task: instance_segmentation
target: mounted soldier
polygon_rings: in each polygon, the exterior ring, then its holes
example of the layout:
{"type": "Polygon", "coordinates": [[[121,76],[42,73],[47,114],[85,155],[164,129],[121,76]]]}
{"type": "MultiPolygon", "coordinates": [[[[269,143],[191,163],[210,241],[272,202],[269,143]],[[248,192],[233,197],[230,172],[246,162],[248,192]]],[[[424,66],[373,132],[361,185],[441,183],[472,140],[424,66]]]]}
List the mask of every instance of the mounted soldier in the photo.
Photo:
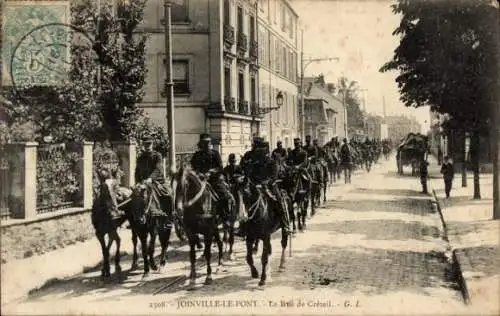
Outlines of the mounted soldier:
{"type": "Polygon", "coordinates": [[[347,138],[344,138],[340,150],[340,159],[343,170],[344,168],[345,183],[350,183],[351,179],[351,172],[353,160],[353,156],[351,150],[351,148],[347,142],[347,138]]]}
{"type": "Polygon", "coordinates": [[[206,179],[216,195],[215,198],[215,202],[219,202],[219,205],[225,205],[229,208],[234,205],[234,198],[231,194],[223,178],[223,165],[220,153],[213,149],[211,136],[207,134],[201,134],[198,144],[198,150],[193,155],[190,162],[192,168],[202,179],[206,179]]]}
{"type": "Polygon", "coordinates": [[[281,178],[284,174],[285,170],[285,163],[287,159],[288,153],[286,149],[282,147],[282,142],[278,140],[277,144],[277,148],[273,150],[272,154],[271,155],[272,159],[278,163],[278,176],[281,178]]]}
{"type": "Polygon", "coordinates": [[[234,153],[230,153],[228,159],[228,165],[223,169],[223,173],[226,180],[230,185],[234,184],[236,180],[236,177],[243,175],[243,171],[241,167],[241,166],[236,164],[236,157],[234,153]]]}
{"type": "Polygon", "coordinates": [[[168,201],[167,199],[173,197],[170,186],[166,183],[163,168],[163,159],[161,154],[153,149],[154,139],[150,136],[146,136],[143,140],[144,149],[138,158],[135,173],[135,180],[138,185],[145,185],[150,195],[151,202],[149,211],[152,216],[169,216],[172,214],[167,214],[165,211],[168,201]]]}
{"type": "Polygon", "coordinates": [[[306,151],[308,159],[309,158],[313,158],[313,156],[316,160],[318,158],[318,154],[317,149],[312,143],[311,145],[311,136],[307,134],[305,142],[307,142],[306,143],[303,148],[306,151]]]}

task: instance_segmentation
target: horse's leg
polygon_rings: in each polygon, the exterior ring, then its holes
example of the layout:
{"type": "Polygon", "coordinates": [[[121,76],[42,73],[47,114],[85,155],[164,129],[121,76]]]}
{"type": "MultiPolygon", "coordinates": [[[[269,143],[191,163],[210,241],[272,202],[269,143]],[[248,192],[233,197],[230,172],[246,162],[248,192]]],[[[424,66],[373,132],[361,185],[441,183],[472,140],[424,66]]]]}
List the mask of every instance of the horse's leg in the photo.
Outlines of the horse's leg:
{"type": "Polygon", "coordinates": [[[172,227],[164,227],[164,228],[160,230],[160,233],[159,238],[161,246],[160,263],[160,272],[163,273],[164,268],[166,264],[166,262],[167,252],[171,235],[172,227]]]}
{"type": "Polygon", "coordinates": [[[133,252],[133,259],[130,271],[133,271],[137,269],[138,267],[137,260],[138,262],[137,244],[138,238],[137,233],[135,228],[131,225],[132,234],[133,252]]]}
{"type": "Polygon", "coordinates": [[[326,203],[327,187],[327,183],[325,181],[323,188],[323,203],[326,203]]]}
{"type": "Polygon", "coordinates": [[[218,249],[218,265],[216,269],[216,275],[219,271],[220,272],[222,266],[223,252],[223,243],[218,232],[219,231],[216,231],[215,236],[215,241],[217,245],[218,249]]]}
{"type": "Polygon", "coordinates": [[[105,242],[105,235],[99,232],[96,232],[96,236],[98,239],[101,246],[103,258],[103,264],[101,272],[101,277],[102,279],[106,278],[110,276],[109,256],[109,252],[105,242]]]}
{"type": "Polygon", "coordinates": [[[229,246],[228,259],[231,261],[235,259],[234,256],[233,250],[234,240],[234,223],[229,229],[229,246]]]}
{"type": "Polygon", "coordinates": [[[190,262],[189,286],[191,289],[194,288],[196,281],[196,247],[198,241],[197,239],[197,235],[189,232],[188,236],[190,250],[189,254],[190,262]]]}
{"type": "Polygon", "coordinates": [[[155,261],[154,255],[156,238],[158,234],[158,229],[157,225],[158,223],[157,219],[153,219],[152,229],[149,233],[150,235],[150,239],[148,248],[149,262],[152,270],[158,270],[158,268],[155,261]]]}
{"type": "Polygon", "coordinates": [[[141,243],[141,249],[144,265],[144,269],[143,278],[145,278],[149,276],[150,268],[148,256],[148,246],[147,241],[148,233],[146,227],[144,227],[144,226],[140,228],[140,232],[138,232],[140,241],[141,243]]]}
{"type": "Polygon", "coordinates": [[[116,230],[114,230],[110,235],[116,242],[116,251],[114,260],[115,264],[115,273],[119,275],[121,274],[122,270],[120,264],[120,253],[121,239],[116,230]]]}
{"type": "Polygon", "coordinates": [[[208,234],[204,235],[205,239],[204,241],[205,243],[205,247],[204,252],[207,268],[207,273],[206,278],[204,284],[208,285],[212,283],[212,278],[211,273],[212,275],[211,260],[211,249],[212,241],[214,237],[214,232],[217,236],[218,234],[217,230],[216,232],[217,227],[216,229],[215,227],[215,231],[210,231],[208,234]]]}
{"type": "Polygon", "coordinates": [[[262,269],[261,275],[261,279],[259,283],[259,286],[264,286],[266,283],[267,277],[269,256],[271,252],[271,247],[270,236],[268,233],[263,239],[263,249],[261,257],[262,269]]]}
{"type": "Polygon", "coordinates": [[[253,252],[253,245],[254,243],[253,236],[247,236],[246,241],[247,254],[246,259],[247,263],[250,267],[251,271],[251,277],[254,278],[258,278],[259,274],[255,266],[254,267],[253,252]]]}
{"type": "Polygon", "coordinates": [[[281,232],[282,236],[281,241],[282,251],[280,260],[279,271],[281,272],[285,270],[286,258],[285,252],[288,245],[288,240],[289,234],[283,229],[281,229],[281,232]]]}
{"type": "Polygon", "coordinates": [[[295,234],[296,232],[295,215],[293,205],[294,204],[292,200],[290,203],[289,201],[288,209],[289,213],[290,221],[292,225],[292,233],[295,234]]]}

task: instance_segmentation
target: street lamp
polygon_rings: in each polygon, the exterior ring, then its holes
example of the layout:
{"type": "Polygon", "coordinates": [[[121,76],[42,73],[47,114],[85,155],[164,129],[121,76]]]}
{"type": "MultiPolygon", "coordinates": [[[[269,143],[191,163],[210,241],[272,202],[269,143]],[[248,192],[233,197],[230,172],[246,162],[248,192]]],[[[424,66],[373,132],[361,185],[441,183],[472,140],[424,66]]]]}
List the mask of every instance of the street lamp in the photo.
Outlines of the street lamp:
{"type": "Polygon", "coordinates": [[[270,113],[270,112],[275,110],[279,110],[283,104],[284,96],[283,98],[283,94],[280,90],[276,96],[276,101],[275,99],[277,106],[275,107],[263,107],[255,108],[254,110],[254,114],[257,115],[264,115],[270,113]]]}
{"type": "Polygon", "coordinates": [[[164,14],[165,36],[165,44],[166,60],[165,64],[166,68],[166,78],[165,82],[166,98],[166,113],[169,142],[169,165],[170,173],[173,174],[177,171],[176,168],[175,137],[174,114],[175,110],[174,105],[174,97],[172,75],[172,56],[171,37],[172,39],[171,30],[171,2],[168,0],[164,0],[164,14]]]}

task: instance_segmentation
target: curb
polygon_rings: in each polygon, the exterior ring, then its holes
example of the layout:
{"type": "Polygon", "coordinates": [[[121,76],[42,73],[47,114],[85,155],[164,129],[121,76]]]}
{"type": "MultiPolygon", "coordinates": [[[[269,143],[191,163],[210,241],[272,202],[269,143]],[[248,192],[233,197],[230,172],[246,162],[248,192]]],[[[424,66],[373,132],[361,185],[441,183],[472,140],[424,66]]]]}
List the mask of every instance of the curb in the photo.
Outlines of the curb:
{"type": "Polygon", "coordinates": [[[468,260],[460,251],[456,249],[452,249],[448,237],[448,231],[447,227],[442,211],[441,205],[437,196],[435,189],[432,189],[432,193],[433,199],[432,203],[435,204],[440,217],[444,232],[443,238],[448,244],[450,248],[452,253],[451,254],[452,264],[458,273],[457,272],[459,286],[461,291],[464,302],[467,305],[471,304],[470,294],[469,293],[467,283],[463,273],[465,267],[470,267],[470,264],[468,260]]]}

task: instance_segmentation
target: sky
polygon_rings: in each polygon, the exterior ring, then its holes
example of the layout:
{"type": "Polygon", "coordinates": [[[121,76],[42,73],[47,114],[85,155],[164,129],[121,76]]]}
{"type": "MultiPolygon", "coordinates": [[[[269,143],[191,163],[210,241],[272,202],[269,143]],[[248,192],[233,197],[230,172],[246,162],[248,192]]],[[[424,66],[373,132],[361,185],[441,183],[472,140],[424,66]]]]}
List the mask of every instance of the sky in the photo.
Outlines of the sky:
{"type": "MultiPolygon", "coordinates": [[[[291,4],[299,16],[299,29],[304,29],[304,59],[311,58],[319,58],[338,57],[340,61],[322,61],[318,63],[312,63],[306,67],[305,76],[311,76],[323,73],[327,82],[337,82],[338,77],[344,75],[350,80],[357,81],[361,89],[367,89],[359,92],[360,98],[365,100],[366,112],[383,115],[383,101],[385,100],[387,115],[403,114],[413,116],[422,124],[422,132],[427,131],[430,119],[428,107],[418,109],[406,108],[399,99],[398,89],[395,80],[397,72],[382,73],[378,71],[383,64],[391,59],[399,43],[399,37],[391,35],[400,22],[400,17],[392,12],[390,5],[395,2],[388,0],[290,0],[291,4]]],[[[299,51],[301,46],[299,33],[299,51]]]]}

